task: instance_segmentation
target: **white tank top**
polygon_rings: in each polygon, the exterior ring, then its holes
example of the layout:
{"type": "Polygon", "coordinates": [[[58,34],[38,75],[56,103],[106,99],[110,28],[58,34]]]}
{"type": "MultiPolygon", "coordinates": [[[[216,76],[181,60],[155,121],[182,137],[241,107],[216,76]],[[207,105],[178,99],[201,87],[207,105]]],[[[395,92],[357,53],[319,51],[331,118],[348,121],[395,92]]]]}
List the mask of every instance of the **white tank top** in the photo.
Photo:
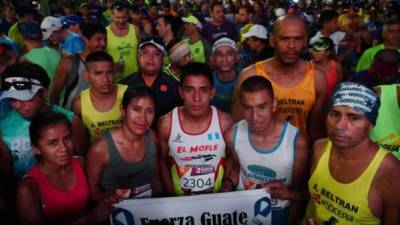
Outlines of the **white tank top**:
{"type": "Polygon", "coordinates": [[[178,107],[174,108],[172,112],[171,130],[168,143],[169,147],[169,154],[173,161],[173,170],[176,169],[176,175],[172,174],[172,177],[175,190],[179,189],[186,193],[205,192],[212,192],[217,184],[215,180],[223,174],[222,164],[225,154],[225,143],[221,129],[218,113],[216,108],[211,105],[212,113],[208,128],[204,132],[195,134],[186,132],[182,129],[179,116],[178,107]]]}
{"type": "MultiPolygon", "coordinates": [[[[285,122],[279,141],[273,149],[263,150],[258,149],[251,141],[248,124],[245,120],[241,120],[235,125],[234,136],[234,148],[240,163],[240,172],[238,190],[261,188],[263,184],[269,183],[273,181],[279,181],[287,186],[291,185],[292,177],[292,171],[295,154],[295,142],[299,129],[287,122],[285,122]]],[[[274,210],[284,209],[289,206],[289,201],[272,199],[272,205],[274,210]]]]}

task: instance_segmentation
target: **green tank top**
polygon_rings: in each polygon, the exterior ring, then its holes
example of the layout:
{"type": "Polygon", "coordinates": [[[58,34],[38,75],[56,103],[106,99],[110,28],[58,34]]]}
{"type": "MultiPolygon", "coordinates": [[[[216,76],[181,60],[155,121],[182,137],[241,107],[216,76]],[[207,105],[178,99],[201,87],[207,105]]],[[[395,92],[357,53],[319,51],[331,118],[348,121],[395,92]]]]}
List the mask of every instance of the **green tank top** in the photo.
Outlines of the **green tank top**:
{"type": "Polygon", "coordinates": [[[363,225],[376,225],[381,224],[381,220],[373,215],[368,204],[368,193],[374,177],[383,160],[388,152],[381,148],[378,150],[369,165],[357,179],[349,183],[342,183],[334,179],[331,174],[329,168],[329,160],[331,155],[332,145],[332,141],[327,141],[325,149],[317,165],[315,170],[309,180],[308,186],[310,197],[305,217],[303,221],[303,225],[308,225],[310,220],[318,224],[363,225]]]}
{"type": "Polygon", "coordinates": [[[379,86],[381,91],[381,98],[380,96],[381,103],[376,124],[370,133],[370,137],[373,141],[378,143],[382,147],[393,152],[393,153],[399,160],[400,158],[400,111],[397,94],[397,88],[400,87],[400,84],[393,84],[391,85],[385,85],[379,86]]]}
{"type": "Polygon", "coordinates": [[[117,80],[116,78],[117,83],[122,79],[129,75],[134,73],[138,71],[137,59],[137,55],[138,41],[135,33],[135,29],[133,25],[129,24],[129,30],[126,36],[120,37],[116,36],[111,30],[110,26],[106,27],[107,33],[107,52],[112,56],[115,63],[117,64],[119,63],[124,65],[123,70],[117,74],[117,80]]]}
{"type": "Polygon", "coordinates": [[[110,132],[108,131],[103,136],[107,144],[109,156],[109,160],[106,167],[104,167],[101,180],[101,185],[104,190],[118,190],[123,191],[130,190],[127,198],[144,197],[150,197],[156,193],[152,193],[152,182],[155,175],[157,150],[149,133],[145,133],[145,157],[139,162],[133,163],[129,163],[123,159],[119,152],[110,132]]]}

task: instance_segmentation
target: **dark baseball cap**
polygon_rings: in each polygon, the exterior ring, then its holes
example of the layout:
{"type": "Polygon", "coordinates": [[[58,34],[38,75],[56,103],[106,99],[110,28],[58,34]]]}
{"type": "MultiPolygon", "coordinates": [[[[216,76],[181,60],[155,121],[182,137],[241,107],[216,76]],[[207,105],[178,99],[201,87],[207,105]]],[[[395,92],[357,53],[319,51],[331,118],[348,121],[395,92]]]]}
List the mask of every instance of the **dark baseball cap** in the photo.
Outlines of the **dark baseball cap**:
{"type": "Polygon", "coordinates": [[[145,46],[150,44],[154,46],[164,54],[166,53],[165,46],[165,45],[162,39],[160,38],[152,37],[148,37],[150,38],[146,38],[141,41],[138,48],[140,49],[144,47],[145,46]]]}
{"type": "Polygon", "coordinates": [[[42,38],[42,32],[40,26],[40,25],[37,21],[33,20],[28,20],[30,21],[25,21],[19,24],[19,28],[23,37],[29,40],[41,40],[42,38]]]}
{"type": "Polygon", "coordinates": [[[130,6],[128,2],[127,1],[119,0],[117,1],[115,1],[112,5],[112,9],[121,10],[125,9],[130,10],[130,6]]]}
{"type": "Polygon", "coordinates": [[[75,8],[75,3],[72,1],[68,1],[66,2],[65,2],[64,6],[65,4],[65,8],[75,8]]]}
{"type": "Polygon", "coordinates": [[[31,4],[25,3],[20,3],[16,5],[16,12],[18,16],[19,17],[23,17],[24,15],[31,14],[35,14],[36,10],[35,11],[35,6],[31,4]]]}
{"type": "Polygon", "coordinates": [[[82,22],[82,20],[80,16],[76,15],[71,15],[64,17],[61,21],[63,29],[64,28],[71,26],[69,25],[81,24],[82,22]]]}

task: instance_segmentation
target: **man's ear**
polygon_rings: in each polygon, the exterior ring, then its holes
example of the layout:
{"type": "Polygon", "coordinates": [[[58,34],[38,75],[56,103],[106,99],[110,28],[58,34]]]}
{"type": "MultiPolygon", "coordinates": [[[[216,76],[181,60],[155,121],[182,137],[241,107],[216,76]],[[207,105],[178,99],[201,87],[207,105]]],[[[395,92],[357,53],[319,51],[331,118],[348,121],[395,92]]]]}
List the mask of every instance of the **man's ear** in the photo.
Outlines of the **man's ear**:
{"type": "Polygon", "coordinates": [[[182,97],[183,95],[183,91],[182,86],[179,86],[178,91],[179,94],[181,99],[184,97],[182,97]]]}
{"type": "Polygon", "coordinates": [[[214,95],[215,97],[216,92],[216,88],[214,87],[212,87],[211,92],[211,96],[210,100],[213,99],[214,95]]]}
{"type": "Polygon", "coordinates": [[[84,79],[87,81],[89,81],[88,78],[89,75],[88,72],[89,74],[87,66],[84,70],[84,79]]]}
{"type": "Polygon", "coordinates": [[[269,41],[269,43],[271,47],[275,47],[274,41],[274,37],[273,36],[275,35],[270,35],[268,39],[269,41]]]}
{"type": "Polygon", "coordinates": [[[370,123],[369,122],[368,132],[370,132],[374,127],[374,125],[370,123]]]}
{"type": "Polygon", "coordinates": [[[48,89],[44,88],[43,88],[39,90],[39,94],[40,94],[43,100],[44,98],[47,102],[49,99],[49,93],[48,89]]]}

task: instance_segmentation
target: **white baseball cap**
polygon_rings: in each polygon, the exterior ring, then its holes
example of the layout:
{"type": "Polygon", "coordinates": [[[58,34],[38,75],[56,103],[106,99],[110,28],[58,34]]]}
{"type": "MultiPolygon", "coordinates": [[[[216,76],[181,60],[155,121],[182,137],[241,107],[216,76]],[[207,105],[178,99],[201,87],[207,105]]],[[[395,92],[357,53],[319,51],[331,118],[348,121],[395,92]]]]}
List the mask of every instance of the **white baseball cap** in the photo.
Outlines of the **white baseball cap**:
{"type": "Polygon", "coordinates": [[[244,33],[242,36],[246,38],[252,37],[256,37],[262,39],[267,39],[268,32],[266,28],[264,26],[257,24],[255,24],[250,28],[248,32],[244,33]]]}
{"type": "Polygon", "coordinates": [[[285,10],[282,8],[276,8],[274,11],[275,16],[278,18],[285,15],[285,10]]]}
{"type": "Polygon", "coordinates": [[[212,53],[214,53],[217,48],[221,46],[227,46],[232,48],[236,50],[235,40],[234,42],[232,39],[225,37],[218,39],[213,45],[212,49],[212,53]]]}
{"type": "Polygon", "coordinates": [[[38,79],[30,79],[23,77],[6,77],[3,83],[3,92],[0,96],[0,100],[7,98],[10,98],[19,100],[24,101],[28,101],[33,98],[38,91],[43,88],[43,86],[38,79]]]}
{"type": "Polygon", "coordinates": [[[49,39],[52,33],[62,28],[62,25],[61,20],[55,17],[49,16],[44,18],[41,24],[42,36],[43,36],[42,39],[45,40],[49,39]]]}

